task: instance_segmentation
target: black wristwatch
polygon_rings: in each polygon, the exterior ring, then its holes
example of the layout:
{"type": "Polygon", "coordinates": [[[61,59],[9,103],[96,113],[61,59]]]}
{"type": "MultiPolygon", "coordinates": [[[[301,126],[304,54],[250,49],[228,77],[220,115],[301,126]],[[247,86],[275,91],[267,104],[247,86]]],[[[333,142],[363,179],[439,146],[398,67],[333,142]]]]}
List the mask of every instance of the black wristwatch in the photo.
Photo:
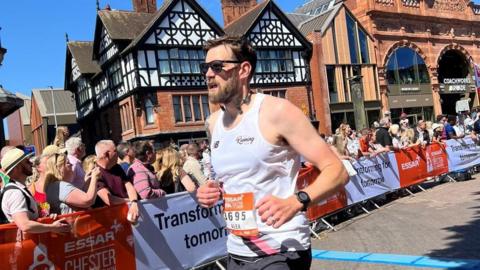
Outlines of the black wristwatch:
{"type": "Polygon", "coordinates": [[[296,193],[297,199],[299,202],[303,204],[301,211],[306,211],[308,206],[311,201],[311,199],[307,192],[301,191],[300,191],[296,193]]]}

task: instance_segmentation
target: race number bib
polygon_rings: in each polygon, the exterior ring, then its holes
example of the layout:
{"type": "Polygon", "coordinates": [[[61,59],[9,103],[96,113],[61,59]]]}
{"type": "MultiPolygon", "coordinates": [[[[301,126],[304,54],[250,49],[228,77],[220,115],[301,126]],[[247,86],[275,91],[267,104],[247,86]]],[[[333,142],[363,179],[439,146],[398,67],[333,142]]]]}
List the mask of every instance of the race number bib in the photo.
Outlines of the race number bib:
{"type": "Polygon", "coordinates": [[[254,194],[250,192],[251,193],[229,194],[224,194],[224,201],[225,205],[224,212],[224,217],[228,228],[232,234],[239,236],[245,237],[249,237],[258,235],[258,228],[255,217],[254,198],[254,194]]]}

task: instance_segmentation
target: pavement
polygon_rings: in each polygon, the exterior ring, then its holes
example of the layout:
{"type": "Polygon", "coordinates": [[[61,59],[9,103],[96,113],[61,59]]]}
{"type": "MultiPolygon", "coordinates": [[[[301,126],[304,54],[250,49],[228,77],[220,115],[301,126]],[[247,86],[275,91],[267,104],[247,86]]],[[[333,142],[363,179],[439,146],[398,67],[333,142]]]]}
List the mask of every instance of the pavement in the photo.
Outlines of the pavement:
{"type": "Polygon", "coordinates": [[[480,175],[475,175],[473,180],[462,182],[438,184],[424,192],[415,193],[415,195],[401,198],[391,202],[370,213],[358,216],[335,226],[337,231],[326,231],[321,233],[319,239],[312,239],[312,247],[315,258],[310,269],[383,269],[480,269],[480,175]]]}

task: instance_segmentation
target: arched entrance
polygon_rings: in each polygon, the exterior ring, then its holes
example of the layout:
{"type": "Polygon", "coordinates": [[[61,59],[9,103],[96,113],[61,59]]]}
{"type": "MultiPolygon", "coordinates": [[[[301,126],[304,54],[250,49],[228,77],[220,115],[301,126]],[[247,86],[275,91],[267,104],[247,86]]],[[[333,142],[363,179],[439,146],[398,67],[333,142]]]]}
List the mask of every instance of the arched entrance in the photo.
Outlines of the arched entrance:
{"type": "Polygon", "coordinates": [[[425,58],[418,47],[411,43],[404,44],[400,43],[390,49],[385,62],[385,77],[389,94],[388,99],[393,123],[399,123],[401,113],[406,113],[412,125],[416,124],[417,121],[421,119],[430,121],[434,119],[433,110],[433,100],[431,88],[429,71],[425,62],[425,58]]]}
{"type": "Polygon", "coordinates": [[[456,107],[457,101],[470,98],[470,109],[473,104],[475,93],[474,81],[472,79],[472,68],[468,57],[467,57],[465,52],[457,48],[448,47],[443,50],[438,59],[438,80],[440,84],[440,100],[443,114],[453,115],[457,114],[456,107]]]}

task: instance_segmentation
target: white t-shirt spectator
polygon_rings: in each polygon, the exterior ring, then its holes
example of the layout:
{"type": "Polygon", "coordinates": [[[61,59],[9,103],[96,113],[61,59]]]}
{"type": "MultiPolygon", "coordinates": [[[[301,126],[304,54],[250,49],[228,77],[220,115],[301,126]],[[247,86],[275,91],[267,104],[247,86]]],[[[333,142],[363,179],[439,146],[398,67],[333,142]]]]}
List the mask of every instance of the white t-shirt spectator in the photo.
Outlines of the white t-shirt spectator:
{"type": "Polygon", "coordinates": [[[3,212],[9,221],[13,222],[12,215],[18,213],[23,212],[27,212],[27,215],[30,220],[35,220],[39,217],[38,212],[38,207],[36,203],[34,198],[26,191],[26,188],[23,184],[19,182],[11,183],[7,184],[12,186],[12,184],[16,185],[20,188],[25,190],[24,191],[17,189],[10,189],[6,191],[3,196],[2,203],[1,207],[3,212]],[[30,197],[30,204],[31,205],[27,206],[27,201],[25,197],[26,196],[30,197]]]}
{"type": "Polygon", "coordinates": [[[459,124],[453,126],[453,127],[455,131],[457,137],[458,136],[460,137],[465,135],[465,130],[463,126],[461,125],[457,125],[459,124]]]}

